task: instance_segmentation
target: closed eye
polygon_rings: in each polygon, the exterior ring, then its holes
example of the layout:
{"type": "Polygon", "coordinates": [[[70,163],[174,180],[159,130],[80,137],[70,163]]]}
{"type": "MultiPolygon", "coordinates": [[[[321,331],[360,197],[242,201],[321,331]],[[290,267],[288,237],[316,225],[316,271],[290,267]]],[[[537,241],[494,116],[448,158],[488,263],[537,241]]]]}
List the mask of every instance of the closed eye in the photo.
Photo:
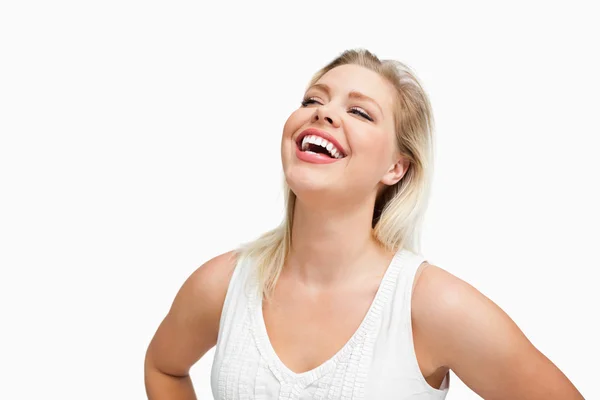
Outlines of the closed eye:
{"type": "Polygon", "coordinates": [[[361,111],[357,108],[352,108],[351,111],[355,111],[358,114],[370,121],[373,121],[373,119],[367,114],[361,111]]]}
{"type": "MultiPolygon", "coordinates": [[[[350,112],[354,112],[355,114],[360,116],[370,121],[374,121],[373,120],[367,113],[363,112],[360,108],[354,107],[350,109],[350,112]]],[[[305,107],[312,103],[322,104],[317,101],[311,98],[307,98],[309,99],[304,99],[301,103],[302,107],[305,107]]]]}

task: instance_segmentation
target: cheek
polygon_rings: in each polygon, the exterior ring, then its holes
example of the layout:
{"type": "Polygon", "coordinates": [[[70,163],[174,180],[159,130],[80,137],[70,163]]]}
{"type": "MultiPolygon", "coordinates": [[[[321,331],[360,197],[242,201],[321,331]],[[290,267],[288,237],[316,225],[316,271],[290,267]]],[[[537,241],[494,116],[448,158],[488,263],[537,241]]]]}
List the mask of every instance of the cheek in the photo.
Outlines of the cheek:
{"type": "Polygon", "coordinates": [[[389,152],[389,140],[385,134],[379,130],[373,129],[366,129],[356,129],[355,133],[352,137],[351,145],[357,156],[374,157],[381,158],[389,152]]]}
{"type": "Polygon", "coordinates": [[[353,157],[355,161],[354,165],[356,173],[370,177],[374,176],[378,179],[390,167],[393,154],[393,146],[390,144],[391,140],[385,133],[380,130],[363,130],[359,133],[353,135],[352,147],[354,152],[353,157]]]}
{"type": "Polygon", "coordinates": [[[297,110],[290,115],[286,121],[283,127],[281,141],[281,153],[282,161],[284,164],[284,169],[286,164],[289,160],[295,150],[295,149],[291,140],[292,136],[300,130],[304,123],[305,119],[302,114],[301,110],[297,110]]]}
{"type": "Polygon", "coordinates": [[[303,115],[302,110],[296,110],[289,116],[284,125],[282,134],[284,138],[289,138],[293,135],[299,130],[303,123],[307,119],[303,115]]]}

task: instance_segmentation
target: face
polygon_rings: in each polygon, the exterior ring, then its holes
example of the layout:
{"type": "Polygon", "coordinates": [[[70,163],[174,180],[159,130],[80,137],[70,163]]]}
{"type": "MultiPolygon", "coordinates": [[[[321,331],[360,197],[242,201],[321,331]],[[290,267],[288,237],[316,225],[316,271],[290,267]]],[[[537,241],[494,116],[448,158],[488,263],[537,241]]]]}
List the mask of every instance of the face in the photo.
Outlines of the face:
{"type": "Polygon", "coordinates": [[[284,126],[281,147],[283,167],[287,183],[297,196],[302,199],[316,198],[321,204],[327,199],[341,201],[375,196],[378,189],[398,182],[406,170],[407,164],[399,155],[397,151],[393,113],[394,88],[375,72],[357,65],[343,65],[326,72],[305,94],[301,106],[290,115],[284,126]]]}

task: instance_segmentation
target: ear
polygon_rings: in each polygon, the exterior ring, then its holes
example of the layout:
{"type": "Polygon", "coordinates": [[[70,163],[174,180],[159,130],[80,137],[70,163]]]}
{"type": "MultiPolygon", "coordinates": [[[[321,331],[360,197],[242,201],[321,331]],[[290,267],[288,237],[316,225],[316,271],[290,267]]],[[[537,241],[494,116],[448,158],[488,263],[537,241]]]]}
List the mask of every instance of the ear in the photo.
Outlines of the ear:
{"type": "Polygon", "coordinates": [[[400,158],[396,163],[391,166],[381,179],[381,183],[386,185],[391,186],[395,184],[400,181],[400,180],[404,175],[408,169],[410,162],[404,158],[400,158]]]}

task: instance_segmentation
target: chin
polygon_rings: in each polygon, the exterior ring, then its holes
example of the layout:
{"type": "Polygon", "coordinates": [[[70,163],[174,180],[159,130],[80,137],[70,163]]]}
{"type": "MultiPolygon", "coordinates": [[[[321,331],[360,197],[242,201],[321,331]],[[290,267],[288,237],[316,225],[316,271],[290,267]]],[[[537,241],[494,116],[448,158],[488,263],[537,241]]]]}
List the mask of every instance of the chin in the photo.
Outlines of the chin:
{"type": "Polygon", "coordinates": [[[304,199],[305,198],[311,198],[315,196],[331,195],[336,192],[336,187],[324,176],[321,173],[313,171],[299,171],[304,168],[298,168],[295,166],[293,171],[289,171],[286,175],[286,180],[287,184],[297,197],[304,199]]]}

